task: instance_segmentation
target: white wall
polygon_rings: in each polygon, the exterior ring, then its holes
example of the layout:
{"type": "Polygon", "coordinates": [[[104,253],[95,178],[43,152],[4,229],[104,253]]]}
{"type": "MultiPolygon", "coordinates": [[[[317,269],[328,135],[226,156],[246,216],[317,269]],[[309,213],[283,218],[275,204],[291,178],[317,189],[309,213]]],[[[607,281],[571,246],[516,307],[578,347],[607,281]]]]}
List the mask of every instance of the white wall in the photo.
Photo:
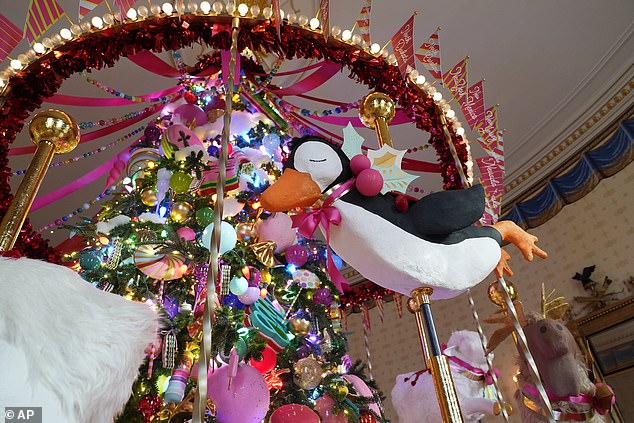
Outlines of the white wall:
{"type": "MultiPolygon", "coordinates": [[[[565,295],[576,311],[580,309],[579,304],[574,304],[573,297],[586,295],[579,282],[571,279],[575,273],[592,264],[598,266],[592,278],[601,282],[606,275],[614,280],[613,289],[620,290],[624,287],[622,282],[634,273],[634,196],[631,183],[634,176],[634,166],[630,165],[615,176],[604,180],[588,195],[575,203],[567,206],[555,217],[541,226],[530,231],[541,239],[539,245],[549,253],[549,260],[528,263],[523,260],[516,249],[510,246],[506,248],[512,256],[512,267],[516,275],[510,279],[515,283],[526,310],[539,309],[541,283],[556,289],[560,295],[565,295]]],[[[422,368],[422,358],[414,320],[404,305],[403,319],[398,318],[395,306],[392,302],[385,305],[385,322],[380,324],[378,308],[373,308],[370,312],[372,325],[370,344],[374,375],[384,393],[389,396],[396,375],[409,371],[422,368]]],[[[453,329],[475,329],[475,324],[465,295],[451,300],[441,301],[432,304],[436,324],[441,340],[445,343],[453,329]]],[[[501,371],[501,381],[505,397],[511,399],[515,388],[512,378],[516,368],[515,362],[516,352],[512,340],[508,339],[496,352],[495,364],[501,371]]],[[[348,316],[350,352],[353,359],[365,359],[361,314],[348,316]]],[[[473,289],[473,294],[480,317],[492,314],[496,310],[485,294],[490,279],[473,289]]],[[[389,397],[385,405],[388,417],[397,422],[389,397]]],[[[495,328],[487,325],[484,333],[491,334],[495,328]]],[[[511,420],[519,422],[518,416],[513,416],[511,420]]],[[[503,421],[498,417],[489,421],[503,421]]]]}

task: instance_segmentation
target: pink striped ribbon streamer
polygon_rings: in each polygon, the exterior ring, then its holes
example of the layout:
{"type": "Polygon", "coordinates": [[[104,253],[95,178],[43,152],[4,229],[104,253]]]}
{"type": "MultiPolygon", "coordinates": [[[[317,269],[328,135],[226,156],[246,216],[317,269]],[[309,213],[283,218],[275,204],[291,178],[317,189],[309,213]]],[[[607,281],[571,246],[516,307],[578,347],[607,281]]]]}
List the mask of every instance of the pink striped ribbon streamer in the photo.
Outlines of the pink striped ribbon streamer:
{"type": "Polygon", "coordinates": [[[312,90],[322,85],[341,70],[341,65],[329,62],[324,62],[320,68],[308,76],[289,87],[271,91],[278,96],[293,95],[303,94],[312,90]]]}

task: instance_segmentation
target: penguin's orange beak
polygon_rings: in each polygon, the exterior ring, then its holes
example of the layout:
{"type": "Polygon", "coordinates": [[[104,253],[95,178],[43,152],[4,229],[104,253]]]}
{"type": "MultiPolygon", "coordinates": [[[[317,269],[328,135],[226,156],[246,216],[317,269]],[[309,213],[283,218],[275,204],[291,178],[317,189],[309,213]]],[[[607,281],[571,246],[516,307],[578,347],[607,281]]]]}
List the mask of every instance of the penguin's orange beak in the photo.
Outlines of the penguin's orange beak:
{"type": "Polygon", "coordinates": [[[274,212],[287,211],[299,207],[304,208],[309,207],[315,203],[321,196],[321,189],[312,179],[310,174],[287,168],[282,175],[272,186],[265,190],[260,199],[262,205],[267,211],[274,212]]]}

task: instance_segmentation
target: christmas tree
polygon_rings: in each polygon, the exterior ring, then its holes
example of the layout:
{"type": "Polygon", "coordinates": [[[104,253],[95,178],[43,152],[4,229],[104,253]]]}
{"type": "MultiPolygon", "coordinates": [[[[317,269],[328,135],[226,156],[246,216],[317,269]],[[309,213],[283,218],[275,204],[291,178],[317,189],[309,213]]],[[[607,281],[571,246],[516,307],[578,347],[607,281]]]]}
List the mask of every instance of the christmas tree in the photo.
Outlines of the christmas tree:
{"type": "MultiPolygon", "coordinates": [[[[321,241],[301,238],[292,227],[291,218],[285,214],[271,214],[261,208],[258,197],[279,175],[291,140],[283,121],[273,122],[259,114],[237,95],[233,106],[231,143],[228,147],[227,178],[223,198],[217,198],[218,159],[225,100],[222,87],[186,82],[188,89],[180,102],[168,104],[159,118],[147,126],[141,139],[132,147],[125,178],[115,187],[113,197],[94,218],[85,218],[83,223],[68,228],[88,241],[88,248],[65,257],[96,287],[157,308],[163,321],[160,338],[147,349],[148,358],[133,389],[133,393],[119,422],[187,421],[191,418],[203,328],[203,318],[216,201],[224,201],[221,229],[219,275],[216,285],[219,300],[213,321],[211,362],[209,366],[207,421],[232,422],[288,421],[283,416],[295,416],[297,422],[363,422],[382,421],[379,392],[362,381],[362,367],[346,354],[346,339],[342,331],[339,292],[328,276],[327,255],[340,267],[342,261],[321,241]]],[[[110,184],[120,175],[111,175],[110,184]]]]}

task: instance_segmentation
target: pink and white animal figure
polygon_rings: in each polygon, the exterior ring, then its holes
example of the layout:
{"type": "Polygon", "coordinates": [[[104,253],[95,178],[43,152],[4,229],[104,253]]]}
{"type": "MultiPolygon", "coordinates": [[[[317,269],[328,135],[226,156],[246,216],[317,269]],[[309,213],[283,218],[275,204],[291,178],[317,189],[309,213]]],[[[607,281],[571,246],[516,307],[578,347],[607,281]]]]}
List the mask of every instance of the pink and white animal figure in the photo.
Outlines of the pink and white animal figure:
{"type": "MultiPolygon", "coordinates": [[[[583,358],[572,335],[562,322],[541,316],[533,315],[526,319],[527,323],[524,328],[529,348],[539,370],[543,385],[549,397],[558,422],[584,421],[597,423],[612,421],[606,414],[613,403],[613,396],[609,386],[602,384],[595,384],[588,378],[588,371],[584,363],[583,358]]],[[[524,360],[520,360],[520,371],[518,375],[518,389],[515,396],[523,423],[545,423],[549,421],[543,414],[543,409],[532,378],[524,360]]]]}
{"type": "Polygon", "coordinates": [[[12,406],[27,407],[42,407],[43,422],[86,423],[111,423],[131,395],[131,386],[145,357],[144,348],[155,340],[158,328],[157,314],[145,304],[128,301],[119,296],[96,289],[69,268],[26,258],[14,259],[0,257],[0,410],[12,406]]]}
{"type": "MultiPolygon", "coordinates": [[[[493,399],[486,398],[487,366],[485,354],[478,333],[471,331],[464,330],[453,332],[443,353],[449,357],[453,378],[465,423],[478,421],[486,415],[493,415],[496,403],[493,399]]],[[[397,376],[396,383],[391,392],[392,403],[398,415],[400,423],[441,423],[442,419],[431,375],[427,370],[417,372],[411,372],[397,376]]]]}

